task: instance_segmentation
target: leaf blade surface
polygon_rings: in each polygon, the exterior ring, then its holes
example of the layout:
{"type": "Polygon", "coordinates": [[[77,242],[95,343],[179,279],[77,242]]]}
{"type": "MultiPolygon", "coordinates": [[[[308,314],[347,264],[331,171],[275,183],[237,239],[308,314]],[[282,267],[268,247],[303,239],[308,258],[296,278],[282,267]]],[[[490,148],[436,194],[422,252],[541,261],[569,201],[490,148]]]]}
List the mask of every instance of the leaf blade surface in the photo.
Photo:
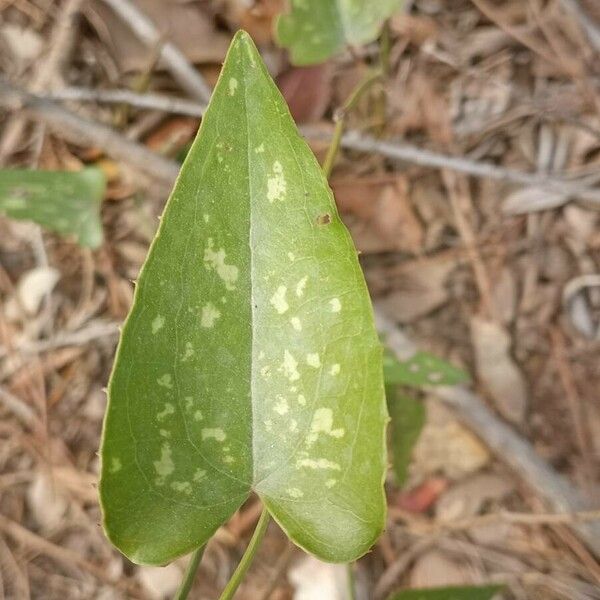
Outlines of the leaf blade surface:
{"type": "Polygon", "coordinates": [[[253,489],[293,541],[324,559],[341,561],[365,553],[383,526],[384,423],[386,418],[381,369],[381,352],[362,274],[348,233],[337,216],[331,193],[312,153],[300,138],[287,108],[247,34],[241,33],[234,39],[201,129],[187,157],[139,279],[133,308],[125,325],[109,388],[109,407],[105,424],[101,494],[107,532],[115,544],[136,562],[163,563],[200,545],[239,507],[253,489]],[[125,525],[134,501],[138,507],[133,520],[125,525]]]}

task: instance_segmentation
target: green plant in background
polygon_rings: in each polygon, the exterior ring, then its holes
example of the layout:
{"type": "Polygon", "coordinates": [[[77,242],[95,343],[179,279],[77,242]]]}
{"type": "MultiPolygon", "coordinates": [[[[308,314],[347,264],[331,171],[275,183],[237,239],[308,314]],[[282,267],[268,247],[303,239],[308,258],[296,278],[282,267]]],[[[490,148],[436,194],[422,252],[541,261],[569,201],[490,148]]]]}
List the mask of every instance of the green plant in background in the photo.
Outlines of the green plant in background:
{"type": "Polygon", "coordinates": [[[412,452],[425,423],[426,411],[423,402],[412,397],[406,388],[420,389],[435,385],[455,385],[468,382],[470,378],[466,372],[427,352],[418,352],[403,361],[398,360],[389,350],[385,350],[383,359],[384,375],[388,409],[390,416],[390,443],[392,464],[397,485],[402,486],[406,480],[412,452]]]}
{"type": "Polygon", "coordinates": [[[124,327],[109,387],[109,400],[103,436],[100,492],[106,535],[135,563],[162,564],[203,545],[254,490],[276,521],[296,544],[326,561],[352,561],[367,552],[384,525],[385,425],[387,417],[383,390],[381,348],[374,326],[369,298],[353,244],[336,211],[332,195],[312,152],[300,137],[285,104],[248,35],[240,31],[234,38],[201,128],[183,166],[138,281],[133,307],[124,327]]]}
{"type": "Polygon", "coordinates": [[[469,586],[467,587],[455,587],[428,589],[424,589],[406,590],[393,595],[388,600],[491,600],[502,590],[502,586],[469,586]]]}
{"type": "Polygon", "coordinates": [[[105,192],[106,185],[104,173],[99,168],[86,168],[80,171],[50,171],[15,169],[0,170],[0,213],[14,219],[32,221],[64,236],[72,236],[83,246],[94,248],[101,246],[103,238],[102,227],[100,219],[100,208],[105,192]]]}
{"type": "Polygon", "coordinates": [[[290,12],[279,17],[276,27],[276,37],[281,45],[289,49],[291,62],[297,65],[306,65],[322,62],[334,55],[342,52],[347,45],[364,45],[377,39],[384,23],[400,6],[401,0],[290,0],[291,8],[290,12]]]}

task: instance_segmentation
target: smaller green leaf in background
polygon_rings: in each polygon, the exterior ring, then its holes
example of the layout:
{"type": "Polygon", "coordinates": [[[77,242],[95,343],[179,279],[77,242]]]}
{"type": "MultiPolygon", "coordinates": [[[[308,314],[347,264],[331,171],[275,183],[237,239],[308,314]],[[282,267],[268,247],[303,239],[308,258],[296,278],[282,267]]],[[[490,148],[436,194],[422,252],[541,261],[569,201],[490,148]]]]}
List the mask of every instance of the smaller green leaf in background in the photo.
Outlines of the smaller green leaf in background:
{"type": "Polygon", "coordinates": [[[104,173],[98,168],[87,168],[77,172],[14,169],[0,170],[0,213],[14,219],[32,221],[48,229],[65,236],[73,235],[82,246],[97,248],[102,242],[103,237],[100,216],[100,208],[106,186],[104,173]]]}
{"type": "Polygon", "coordinates": [[[305,65],[319,63],[342,51],[346,45],[361,45],[369,43],[376,39],[380,32],[383,22],[393,14],[400,7],[400,0],[291,0],[291,12],[280,16],[276,28],[276,35],[280,44],[289,49],[292,63],[298,65],[305,65]]]}
{"type": "Polygon", "coordinates": [[[385,350],[383,361],[385,385],[404,385],[414,387],[437,385],[453,385],[468,382],[470,378],[466,372],[427,352],[417,352],[409,359],[405,361],[398,361],[391,351],[385,350]]]}
{"type": "Polygon", "coordinates": [[[417,441],[425,423],[426,411],[424,403],[407,396],[394,386],[386,386],[386,391],[388,410],[390,417],[390,427],[392,458],[392,465],[398,486],[402,486],[406,481],[413,448],[417,441]]]}
{"type": "Polygon", "coordinates": [[[478,587],[470,586],[464,587],[454,587],[406,590],[393,595],[387,600],[491,600],[502,588],[502,586],[482,586],[478,587]]]}

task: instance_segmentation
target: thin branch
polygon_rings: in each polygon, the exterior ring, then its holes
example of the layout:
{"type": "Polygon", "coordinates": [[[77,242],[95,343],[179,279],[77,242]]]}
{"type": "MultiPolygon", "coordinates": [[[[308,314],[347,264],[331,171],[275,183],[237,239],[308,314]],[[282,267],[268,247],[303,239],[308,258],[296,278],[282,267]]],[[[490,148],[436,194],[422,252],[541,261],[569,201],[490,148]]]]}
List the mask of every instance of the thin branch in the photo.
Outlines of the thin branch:
{"type": "MultiPolygon", "coordinates": [[[[574,513],[589,509],[589,503],[575,486],[557,472],[537,454],[532,445],[502,421],[487,407],[479,396],[463,386],[432,386],[428,391],[438,397],[453,409],[457,415],[491,450],[523,479],[540,498],[544,499],[550,508],[558,513],[574,513]]],[[[386,345],[402,360],[406,360],[407,349],[412,344],[396,324],[376,308],[376,322],[378,330],[384,337],[386,345]]],[[[600,520],[588,523],[572,522],[568,525],[584,540],[596,557],[600,557],[600,520]]]]}
{"type": "Polygon", "coordinates": [[[0,76],[0,107],[10,110],[23,110],[32,117],[45,123],[58,132],[65,138],[77,144],[86,144],[100,148],[113,157],[124,161],[143,173],[170,186],[178,174],[179,166],[173,161],[163,158],[141,145],[128,140],[109,127],[79,116],[51,101],[26,92],[14,86],[5,79],[0,76]]]}
{"type": "Polygon", "coordinates": [[[77,87],[69,87],[54,91],[44,96],[51,100],[86,102],[93,102],[109,104],[126,104],[136,108],[156,110],[168,113],[178,114],[195,117],[202,117],[207,105],[157,93],[147,93],[143,94],[124,89],[106,90],[99,90],[77,87]]]}
{"type": "Polygon", "coordinates": [[[164,41],[163,37],[153,22],[129,0],[103,0],[131,29],[136,36],[142,43],[150,48],[160,48],[160,57],[173,76],[183,88],[193,97],[205,103],[209,101],[211,94],[211,89],[199,72],[191,65],[183,53],[173,43],[164,41]]]}
{"type": "Polygon", "coordinates": [[[565,9],[573,15],[586,34],[591,44],[596,51],[600,53],[600,28],[584,10],[581,6],[579,0],[559,0],[565,9]]]}
{"type": "Polygon", "coordinates": [[[467,158],[450,156],[419,148],[413,145],[397,142],[381,141],[354,131],[348,133],[342,137],[341,144],[344,148],[372,153],[377,153],[392,159],[405,161],[418,165],[442,169],[446,168],[474,176],[521,184],[527,186],[535,186],[576,196],[582,199],[596,203],[600,203],[600,189],[589,187],[577,181],[549,177],[547,174],[529,173],[497,166],[490,163],[476,161],[467,158]]]}

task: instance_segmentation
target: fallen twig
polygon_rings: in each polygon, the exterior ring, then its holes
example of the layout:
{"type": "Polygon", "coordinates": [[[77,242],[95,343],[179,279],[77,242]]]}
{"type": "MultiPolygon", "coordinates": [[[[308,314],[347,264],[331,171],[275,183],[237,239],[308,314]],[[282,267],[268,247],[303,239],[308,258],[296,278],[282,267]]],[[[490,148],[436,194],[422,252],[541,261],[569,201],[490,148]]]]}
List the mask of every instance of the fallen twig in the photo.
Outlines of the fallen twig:
{"type": "Polygon", "coordinates": [[[153,22],[129,0],[103,0],[131,29],[141,42],[151,48],[160,48],[160,56],[166,66],[181,86],[193,97],[205,103],[209,101],[211,94],[211,89],[199,72],[192,66],[182,52],[171,42],[164,41],[163,37],[153,22]]]}
{"type": "Polygon", "coordinates": [[[170,186],[176,177],[180,167],[173,161],[163,158],[141,145],[130,141],[109,127],[79,116],[49,100],[26,92],[14,86],[5,79],[0,77],[0,106],[9,110],[23,110],[32,117],[42,121],[57,131],[65,138],[77,144],[87,144],[100,148],[108,154],[127,163],[149,176],[170,186]]]}
{"type": "Polygon", "coordinates": [[[400,160],[424,166],[442,169],[446,168],[474,176],[521,184],[528,186],[535,186],[572,195],[591,202],[600,203],[600,189],[591,187],[581,182],[549,177],[546,173],[529,173],[497,166],[490,163],[477,161],[462,157],[457,157],[441,154],[404,143],[384,141],[365,136],[356,131],[348,133],[342,137],[341,146],[348,149],[377,153],[392,159],[400,160]]]}
{"type": "MultiPolygon", "coordinates": [[[[429,391],[453,408],[458,417],[477,435],[481,438],[494,453],[518,474],[554,512],[570,514],[590,509],[590,504],[576,488],[563,476],[555,472],[551,466],[538,456],[532,445],[497,417],[493,413],[476,394],[463,386],[433,386],[429,391]]],[[[406,360],[407,349],[413,346],[396,324],[376,309],[376,319],[379,332],[384,336],[386,345],[403,360],[406,360]]],[[[572,521],[568,524],[585,542],[596,557],[600,557],[600,520],[585,523],[572,521]]]]}
{"type": "Polygon", "coordinates": [[[196,102],[156,93],[137,93],[126,89],[100,90],[77,87],[70,87],[59,90],[55,90],[44,97],[53,100],[103,103],[110,104],[125,104],[138,108],[156,110],[168,113],[178,114],[195,117],[201,117],[206,109],[206,105],[196,102]]]}

